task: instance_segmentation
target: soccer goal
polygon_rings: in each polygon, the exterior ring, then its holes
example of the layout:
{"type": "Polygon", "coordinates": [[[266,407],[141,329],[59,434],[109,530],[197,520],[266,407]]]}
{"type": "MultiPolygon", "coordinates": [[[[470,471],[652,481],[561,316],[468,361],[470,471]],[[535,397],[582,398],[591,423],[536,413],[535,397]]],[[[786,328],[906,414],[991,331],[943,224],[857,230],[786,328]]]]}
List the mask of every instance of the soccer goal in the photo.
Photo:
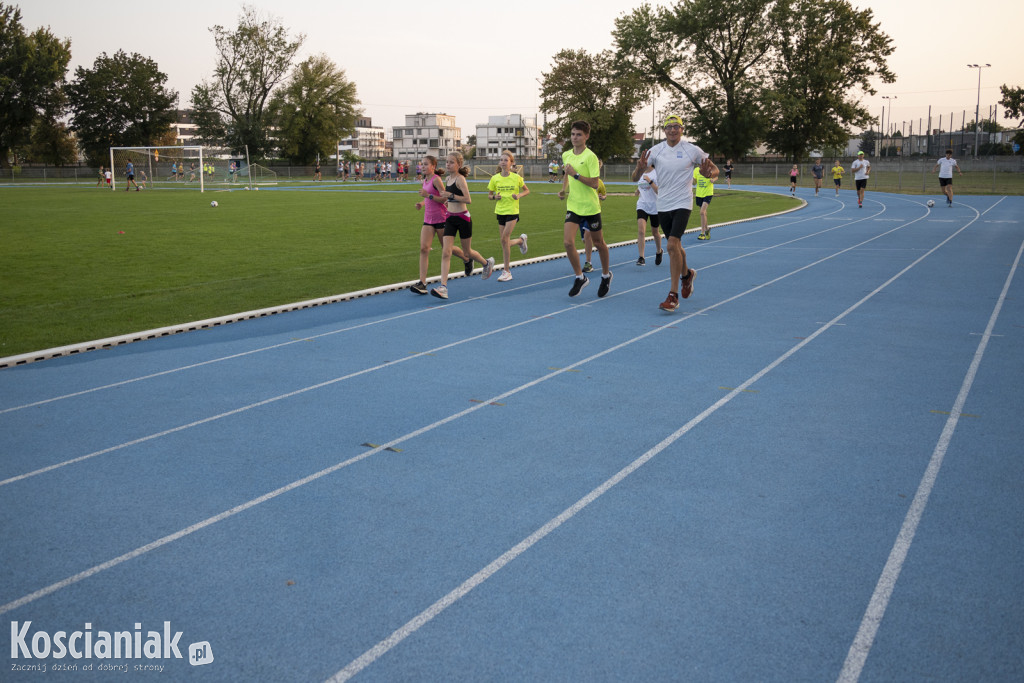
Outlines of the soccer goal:
{"type": "MultiPolygon", "coordinates": [[[[474,165],[472,169],[472,177],[475,179],[489,179],[494,175],[500,172],[500,167],[496,164],[492,165],[482,164],[480,165],[474,165]]],[[[522,176],[524,168],[522,164],[517,164],[511,171],[522,176]]]]}
{"type": "Polygon", "coordinates": [[[240,170],[239,175],[248,177],[250,187],[277,185],[278,179],[278,174],[274,171],[266,167],[259,164],[251,164],[240,170]]]}
{"type": "Polygon", "coordinates": [[[204,165],[203,148],[199,146],[152,146],[148,147],[110,147],[110,162],[112,174],[112,189],[117,189],[123,184],[131,190],[127,177],[129,166],[134,173],[134,182],[138,187],[146,189],[158,188],[163,189],[192,187],[204,191],[204,165]]]}

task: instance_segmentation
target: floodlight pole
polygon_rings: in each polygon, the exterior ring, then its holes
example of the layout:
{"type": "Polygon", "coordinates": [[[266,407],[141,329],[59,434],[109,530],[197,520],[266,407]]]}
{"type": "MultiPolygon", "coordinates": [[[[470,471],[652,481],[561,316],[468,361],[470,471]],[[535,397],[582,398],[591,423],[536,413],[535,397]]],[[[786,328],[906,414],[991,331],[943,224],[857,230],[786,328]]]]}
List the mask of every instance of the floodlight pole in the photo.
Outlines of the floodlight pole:
{"type": "MultiPolygon", "coordinates": [[[[897,96],[882,96],[882,99],[889,100],[889,112],[890,126],[891,124],[892,112],[891,110],[893,106],[891,100],[897,99],[897,96]]],[[[884,148],[884,143],[885,137],[888,131],[884,127],[884,106],[883,108],[883,132],[882,130],[883,150],[884,148]]],[[[889,151],[885,150],[885,156],[888,156],[888,152],[889,151]]]]}
{"type": "Polygon", "coordinates": [[[977,100],[976,105],[975,128],[974,159],[978,158],[979,131],[980,95],[981,69],[991,67],[991,64],[967,64],[968,68],[974,68],[978,69],[977,100]]]}

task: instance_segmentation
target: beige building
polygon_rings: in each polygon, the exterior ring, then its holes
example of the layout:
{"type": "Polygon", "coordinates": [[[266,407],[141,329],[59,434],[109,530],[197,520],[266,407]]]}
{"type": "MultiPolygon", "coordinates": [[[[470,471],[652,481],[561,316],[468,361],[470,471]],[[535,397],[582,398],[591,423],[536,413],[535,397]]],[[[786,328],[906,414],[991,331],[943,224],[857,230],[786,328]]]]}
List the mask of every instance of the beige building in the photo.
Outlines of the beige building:
{"type": "Polygon", "coordinates": [[[383,127],[373,127],[371,117],[361,117],[357,119],[355,132],[348,138],[338,141],[338,156],[348,152],[364,159],[377,159],[386,157],[387,147],[385,137],[385,131],[383,127]]]}
{"type": "Polygon", "coordinates": [[[518,114],[490,116],[486,124],[476,124],[476,158],[497,159],[504,150],[511,150],[517,159],[524,158],[536,158],[542,156],[540,135],[535,117],[529,117],[518,114]]]}
{"type": "Polygon", "coordinates": [[[439,113],[418,113],[405,116],[405,126],[397,126],[393,128],[393,156],[399,159],[419,159],[426,155],[432,155],[443,161],[448,154],[461,150],[461,129],[455,125],[455,116],[439,113]]]}

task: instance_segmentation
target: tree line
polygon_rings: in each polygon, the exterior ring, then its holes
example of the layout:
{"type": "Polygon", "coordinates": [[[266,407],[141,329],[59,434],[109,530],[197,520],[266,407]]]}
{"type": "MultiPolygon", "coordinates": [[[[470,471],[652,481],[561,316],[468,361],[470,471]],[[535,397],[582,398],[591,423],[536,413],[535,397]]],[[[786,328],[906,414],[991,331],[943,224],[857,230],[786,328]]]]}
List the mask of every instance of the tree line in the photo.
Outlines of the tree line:
{"type": "MultiPolygon", "coordinates": [[[[66,77],[71,55],[71,40],[54,36],[47,27],[29,32],[22,26],[20,9],[0,3],[0,167],[9,167],[11,159],[27,158],[57,165],[75,162],[79,148],[91,165],[104,164],[111,146],[175,145],[176,136],[173,130],[179,94],[167,86],[167,76],[150,57],[118,50],[114,55],[100,54],[89,68],[77,67],[70,81],[66,77]]],[[[253,7],[243,7],[238,26],[231,30],[218,25],[210,28],[217,54],[212,77],[195,86],[190,96],[197,143],[225,148],[238,154],[247,148],[252,158],[265,158],[278,152],[297,163],[311,163],[320,155],[332,154],[337,140],[353,133],[360,111],[355,84],[325,55],[316,55],[293,65],[305,36],[292,36],[278,19],[263,16],[253,7]]]]}
{"type": "MultiPolygon", "coordinates": [[[[895,82],[886,60],[895,48],[869,10],[855,9],[848,0],[679,0],[668,6],[643,5],[615,19],[612,48],[593,55],[584,50],[560,49],[541,81],[541,110],[552,116],[545,132],[566,140],[572,120],[587,120],[593,129],[590,144],[601,158],[630,157],[634,151],[632,115],[659,94],[669,96],[662,113],[682,114],[687,136],[707,151],[725,157],[741,158],[760,143],[796,161],[813,149],[844,148],[853,128],[867,128],[875,121],[860,99],[875,92],[873,82],[895,82]]],[[[167,76],[151,58],[135,53],[100,54],[89,68],[77,67],[71,80],[66,79],[72,43],[42,27],[29,33],[22,25],[20,9],[0,3],[0,166],[7,167],[12,157],[61,164],[75,161],[79,147],[92,164],[103,164],[109,147],[174,144],[173,122],[179,94],[167,86],[167,76]]],[[[333,152],[335,142],[353,132],[360,112],[356,87],[330,58],[322,53],[293,64],[306,37],[291,34],[280,22],[246,5],[235,28],[210,27],[216,54],[212,76],[194,87],[189,98],[197,142],[263,158],[278,154],[301,164],[333,152]]],[[[1002,86],[1006,118],[1024,117],[1021,88],[1002,86]]]]}

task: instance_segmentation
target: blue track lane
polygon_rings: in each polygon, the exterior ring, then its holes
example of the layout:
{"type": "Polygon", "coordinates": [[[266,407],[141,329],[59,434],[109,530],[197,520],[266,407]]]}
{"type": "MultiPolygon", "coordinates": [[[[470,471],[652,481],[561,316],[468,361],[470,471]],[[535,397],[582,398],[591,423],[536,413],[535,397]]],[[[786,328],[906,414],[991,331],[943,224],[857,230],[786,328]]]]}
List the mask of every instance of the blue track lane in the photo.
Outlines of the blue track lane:
{"type": "Polygon", "coordinates": [[[634,246],[614,249],[612,294],[598,300],[597,279],[575,300],[567,296],[572,276],[564,258],[515,268],[513,281],[454,278],[448,303],[399,291],[0,371],[0,608],[7,633],[26,624],[29,655],[60,631],[160,632],[168,621],[183,658],[27,658],[12,634],[0,680],[40,680],[20,665],[77,666],[53,679],[127,680],[99,665],[163,666],[163,680],[533,680],[823,681],[1020,680],[1024,675],[1024,281],[1024,198],[958,197],[956,207],[927,209],[922,198],[870,193],[862,210],[844,192],[839,200],[824,194],[796,213],[714,229],[709,243],[684,238],[697,289],[672,315],[657,309],[667,290],[668,265],[636,267],[634,246]],[[206,642],[215,659],[202,667],[188,664],[189,645],[206,642]]]}

